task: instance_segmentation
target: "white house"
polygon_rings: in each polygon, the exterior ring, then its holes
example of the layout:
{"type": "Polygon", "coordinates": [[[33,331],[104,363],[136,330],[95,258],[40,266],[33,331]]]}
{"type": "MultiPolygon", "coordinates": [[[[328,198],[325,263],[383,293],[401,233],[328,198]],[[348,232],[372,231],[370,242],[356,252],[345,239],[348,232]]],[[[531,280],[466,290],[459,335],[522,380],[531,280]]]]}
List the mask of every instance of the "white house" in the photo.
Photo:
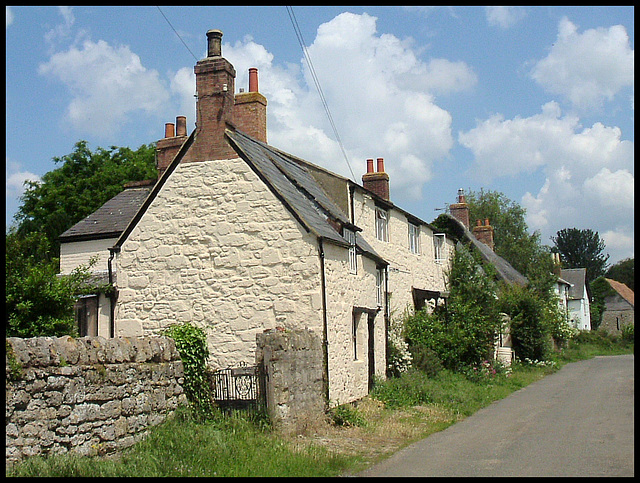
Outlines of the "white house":
{"type": "Polygon", "coordinates": [[[388,178],[383,168],[363,178],[363,187],[267,144],[266,99],[258,92],[257,69],[250,69],[249,92],[234,93],[235,69],[221,54],[221,31],[208,31],[208,56],[195,64],[197,99],[196,129],[187,136],[184,117],[166,126],[165,137],[157,145],[159,179],[131,186],[61,236],[61,273],[66,273],[98,254],[97,270],[114,289],[77,303],[81,332],[111,337],[156,334],[173,323],[189,321],[205,330],[214,369],[255,362],[256,334],[277,327],[285,329],[307,328],[323,339],[324,371],[330,406],[356,400],[367,394],[374,377],[385,378],[388,323],[391,305],[399,310],[446,297],[446,271],[453,243],[436,233],[429,224],[395,206],[388,198],[388,178]],[[386,178],[387,196],[373,191],[370,178],[386,178]]]}
{"type": "Polygon", "coordinates": [[[586,268],[579,268],[575,269],[561,269],[560,273],[560,277],[571,285],[568,291],[567,305],[568,313],[568,321],[573,327],[582,330],[591,330],[589,296],[587,291],[586,272],[586,268]]]}

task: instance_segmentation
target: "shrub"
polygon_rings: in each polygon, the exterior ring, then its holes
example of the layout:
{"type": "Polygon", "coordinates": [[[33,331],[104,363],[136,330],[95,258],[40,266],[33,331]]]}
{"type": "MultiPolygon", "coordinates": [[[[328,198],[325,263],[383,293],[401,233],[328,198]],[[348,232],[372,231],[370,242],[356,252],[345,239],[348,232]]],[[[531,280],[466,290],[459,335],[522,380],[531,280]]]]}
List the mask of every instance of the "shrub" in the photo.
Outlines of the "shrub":
{"type": "Polygon", "coordinates": [[[634,343],[634,325],[626,325],[622,327],[621,335],[622,341],[630,343],[634,343]]]}
{"type": "Polygon", "coordinates": [[[504,288],[500,300],[502,311],[511,316],[511,334],[513,342],[513,348],[520,359],[544,360],[550,351],[551,324],[546,315],[546,303],[531,290],[526,287],[510,286],[504,288]]]}
{"type": "Polygon", "coordinates": [[[361,416],[356,407],[350,404],[344,404],[333,408],[328,412],[334,424],[338,426],[366,426],[366,420],[361,416]]]}
{"type": "Polygon", "coordinates": [[[409,347],[412,357],[412,365],[415,369],[423,372],[430,377],[434,377],[444,369],[442,362],[435,351],[424,345],[416,345],[409,347]]]}
{"type": "Polygon", "coordinates": [[[213,414],[213,402],[207,372],[207,362],[209,355],[205,334],[203,330],[188,323],[173,325],[163,331],[163,335],[170,337],[174,340],[184,366],[184,382],[183,387],[185,394],[195,413],[204,419],[210,418],[213,414]]]}

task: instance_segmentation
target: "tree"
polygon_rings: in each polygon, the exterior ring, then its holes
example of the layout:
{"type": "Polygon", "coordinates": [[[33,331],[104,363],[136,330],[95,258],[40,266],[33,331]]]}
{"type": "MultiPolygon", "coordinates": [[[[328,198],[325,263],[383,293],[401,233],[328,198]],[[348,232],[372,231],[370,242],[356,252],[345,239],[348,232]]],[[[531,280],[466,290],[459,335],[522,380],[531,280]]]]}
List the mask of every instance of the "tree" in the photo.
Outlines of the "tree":
{"type": "Polygon", "coordinates": [[[446,367],[453,370],[458,370],[472,364],[476,364],[490,357],[494,342],[500,323],[496,298],[496,286],[490,274],[481,268],[481,263],[465,246],[456,249],[449,275],[449,286],[450,294],[446,307],[442,306],[430,315],[424,310],[408,315],[405,321],[405,337],[413,354],[422,353],[426,350],[433,351],[446,367]]]}
{"type": "Polygon", "coordinates": [[[609,256],[602,253],[606,247],[604,241],[600,239],[598,232],[588,229],[566,228],[558,231],[556,236],[551,237],[557,251],[560,255],[561,262],[564,268],[586,268],[586,278],[588,284],[605,273],[609,256]]]}
{"type": "Polygon", "coordinates": [[[623,283],[632,290],[634,290],[634,258],[627,258],[615,264],[608,269],[606,273],[606,277],[617,281],[623,283]]]}
{"type": "Polygon", "coordinates": [[[24,337],[76,335],[74,321],[73,306],[78,294],[82,293],[90,277],[87,266],[75,270],[70,276],[58,277],[58,259],[49,257],[49,241],[43,233],[35,232],[23,237],[16,234],[13,228],[6,236],[6,257],[5,266],[6,284],[5,288],[6,300],[6,313],[5,332],[6,336],[24,337]]]}
{"type": "Polygon", "coordinates": [[[23,236],[37,232],[44,234],[50,243],[51,257],[57,257],[59,252],[58,236],[79,221],[93,212],[122,190],[126,182],[157,178],[157,171],[155,167],[155,145],[143,145],[134,151],[129,148],[112,146],[109,150],[98,147],[94,153],[89,149],[86,141],[80,141],[75,144],[73,152],[62,157],[53,157],[54,162],[61,166],[45,174],[40,182],[27,181],[25,191],[21,198],[22,203],[14,218],[17,223],[16,235],[23,236]]]}
{"type": "Polygon", "coordinates": [[[550,247],[546,247],[541,244],[539,232],[535,231],[531,235],[525,219],[526,210],[500,192],[482,189],[478,192],[471,191],[465,196],[470,212],[470,220],[483,219],[488,219],[494,230],[495,253],[499,255],[506,260],[517,270],[528,278],[531,284],[542,294],[550,293],[554,284],[553,269],[553,264],[550,247]]]}

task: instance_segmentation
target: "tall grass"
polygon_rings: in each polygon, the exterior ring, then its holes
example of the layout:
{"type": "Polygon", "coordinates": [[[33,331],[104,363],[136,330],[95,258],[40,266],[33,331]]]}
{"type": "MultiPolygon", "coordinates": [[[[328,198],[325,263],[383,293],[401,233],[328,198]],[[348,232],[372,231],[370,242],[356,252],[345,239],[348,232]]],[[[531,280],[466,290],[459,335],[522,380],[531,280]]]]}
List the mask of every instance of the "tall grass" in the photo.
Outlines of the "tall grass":
{"type": "Polygon", "coordinates": [[[31,457],[6,472],[7,476],[39,476],[62,477],[80,476],[91,477],[118,477],[122,476],[153,477],[207,476],[235,477],[233,476],[333,476],[341,473],[348,466],[348,459],[328,452],[321,448],[308,448],[302,451],[295,451],[290,444],[277,436],[265,425],[244,416],[234,415],[205,422],[192,418],[188,409],[180,408],[172,418],[151,430],[146,438],[127,450],[117,458],[84,457],[68,454],[49,457],[31,457]]]}
{"type": "MultiPolygon", "coordinates": [[[[83,457],[69,454],[47,457],[32,457],[6,470],[6,476],[44,476],[59,477],[84,476],[88,477],[139,476],[155,477],[162,476],[338,476],[356,468],[361,469],[363,458],[334,453],[317,446],[294,447],[292,443],[272,430],[266,421],[237,413],[227,417],[220,416],[205,422],[193,417],[188,408],[180,408],[173,417],[150,430],[147,437],[115,458],[83,457]]],[[[568,347],[553,356],[554,365],[514,364],[510,375],[502,374],[478,380],[471,380],[463,374],[442,370],[435,375],[417,369],[375,384],[371,397],[383,402],[390,413],[398,409],[425,406],[437,409],[438,416],[432,424],[427,424],[421,437],[443,429],[496,400],[500,399],[556,370],[564,364],[598,355],[633,353],[633,341],[612,337],[602,333],[584,333],[569,343],[568,347]]],[[[369,432],[376,431],[376,421],[361,421],[369,432]]],[[[352,421],[354,415],[343,407],[337,414],[352,421]]]]}

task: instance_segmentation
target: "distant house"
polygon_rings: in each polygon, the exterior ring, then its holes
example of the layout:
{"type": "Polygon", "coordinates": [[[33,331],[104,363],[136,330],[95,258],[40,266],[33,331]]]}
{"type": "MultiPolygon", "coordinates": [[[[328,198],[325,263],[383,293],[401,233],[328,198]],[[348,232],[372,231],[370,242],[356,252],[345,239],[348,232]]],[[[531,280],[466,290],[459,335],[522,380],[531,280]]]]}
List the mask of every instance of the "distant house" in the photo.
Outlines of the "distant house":
{"type": "Polygon", "coordinates": [[[156,334],[173,323],[190,322],[206,331],[211,365],[215,369],[255,363],[256,335],[268,329],[310,329],[321,339],[324,350],[323,372],[330,406],[352,401],[367,395],[374,377],[385,378],[389,318],[392,311],[436,303],[446,297],[446,276],[454,244],[430,225],[395,205],[389,198],[389,178],[380,159],[374,172],[372,159],[360,185],[267,144],[266,99],[258,90],[257,69],[249,69],[249,92],[234,93],[235,69],[221,54],[221,31],[208,31],[208,56],[195,64],[197,99],[196,129],[188,136],[183,116],[165,126],[165,138],[157,142],[158,179],[146,185],[132,185],[61,236],[61,272],[67,273],[97,254],[97,270],[114,289],[77,302],[77,314],[81,332],[112,337],[156,334]]]}
{"type": "Polygon", "coordinates": [[[609,284],[615,293],[605,298],[605,308],[602,317],[602,321],[599,328],[612,334],[620,334],[623,328],[629,325],[634,327],[634,292],[623,283],[610,279],[605,279],[609,284]]]}
{"type": "Polygon", "coordinates": [[[574,269],[560,269],[560,278],[569,283],[568,296],[567,300],[568,318],[569,323],[575,328],[581,330],[591,330],[589,297],[586,279],[586,268],[578,268],[574,269]]]}

